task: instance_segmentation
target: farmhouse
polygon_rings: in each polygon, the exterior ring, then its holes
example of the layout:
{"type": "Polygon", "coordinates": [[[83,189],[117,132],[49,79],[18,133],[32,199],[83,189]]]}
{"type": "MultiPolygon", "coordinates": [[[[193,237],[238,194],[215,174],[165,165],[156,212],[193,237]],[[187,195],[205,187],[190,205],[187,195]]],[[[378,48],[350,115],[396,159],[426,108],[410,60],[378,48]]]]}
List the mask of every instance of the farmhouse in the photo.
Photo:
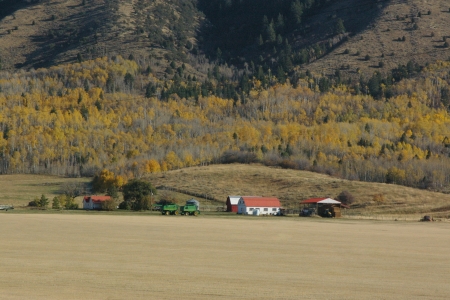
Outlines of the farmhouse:
{"type": "Polygon", "coordinates": [[[103,202],[111,200],[111,197],[109,196],[98,196],[94,195],[92,196],[85,196],[83,199],[83,209],[92,210],[98,209],[102,209],[102,204],[103,202]]]}
{"type": "Polygon", "coordinates": [[[238,200],[238,213],[241,214],[267,215],[271,215],[278,214],[280,210],[280,202],[278,198],[272,197],[243,196],[238,200]]]}
{"type": "Polygon", "coordinates": [[[340,218],[341,216],[341,209],[342,203],[336,200],[329,198],[310,198],[299,203],[302,204],[306,207],[313,207],[317,213],[318,215],[327,217],[330,216],[328,213],[333,217],[340,218]]]}

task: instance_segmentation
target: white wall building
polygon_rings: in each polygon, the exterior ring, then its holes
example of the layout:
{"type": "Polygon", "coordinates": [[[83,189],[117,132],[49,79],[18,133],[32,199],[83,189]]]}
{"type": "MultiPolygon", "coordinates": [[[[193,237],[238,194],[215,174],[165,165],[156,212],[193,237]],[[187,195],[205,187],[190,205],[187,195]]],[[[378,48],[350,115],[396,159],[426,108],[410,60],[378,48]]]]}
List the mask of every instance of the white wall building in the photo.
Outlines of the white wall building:
{"type": "Polygon", "coordinates": [[[238,214],[264,215],[274,215],[279,213],[281,205],[279,199],[272,197],[266,197],[242,196],[238,202],[238,214]]]}

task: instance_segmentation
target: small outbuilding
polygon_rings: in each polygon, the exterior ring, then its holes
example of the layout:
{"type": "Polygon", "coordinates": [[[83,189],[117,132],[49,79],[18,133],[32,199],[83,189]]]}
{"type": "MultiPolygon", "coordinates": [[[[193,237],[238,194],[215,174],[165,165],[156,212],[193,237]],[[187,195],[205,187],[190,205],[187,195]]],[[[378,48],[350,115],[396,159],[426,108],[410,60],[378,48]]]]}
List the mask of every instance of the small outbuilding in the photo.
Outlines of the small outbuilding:
{"type": "Polygon", "coordinates": [[[341,208],[343,205],[341,202],[330,198],[310,198],[299,203],[302,204],[306,207],[314,209],[316,213],[320,216],[327,217],[332,217],[339,218],[342,216],[341,213],[341,208]]]}
{"type": "Polygon", "coordinates": [[[103,202],[111,200],[111,197],[109,196],[100,196],[94,195],[92,196],[85,196],[83,199],[83,209],[90,210],[95,210],[102,209],[102,204],[103,202]]]}
{"type": "Polygon", "coordinates": [[[238,202],[238,214],[264,215],[275,215],[279,214],[280,210],[280,202],[278,198],[272,197],[245,196],[241,196],[238,202]]]}

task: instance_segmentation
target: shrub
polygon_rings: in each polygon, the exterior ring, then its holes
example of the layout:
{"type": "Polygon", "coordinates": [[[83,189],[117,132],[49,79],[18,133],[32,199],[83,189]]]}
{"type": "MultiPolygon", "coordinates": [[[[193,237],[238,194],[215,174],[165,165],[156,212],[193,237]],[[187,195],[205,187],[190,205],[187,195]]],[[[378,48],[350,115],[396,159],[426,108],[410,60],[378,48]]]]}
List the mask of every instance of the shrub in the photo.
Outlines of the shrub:
{"type": "Polygon", "coordinates": [[[344,190],[337,196],[337,200],[341,202],[346,205],[351,205],[355,200],[354,196],[349,192],[345,190],[344,190]]]}
{"type": "Polygon", "coordinates": [[[366,55],[364,59],[365,61],[369,61],[370,60],[370,56],[368,55],[366,55]]]}
{"type": "Polygon", "coordinates": [[[378,204],[384,203],[385,202],[385,198],[383,194],[380,193],[378,194],[373,195],[373,196],[372,200],[378,204]]]}
{"type": "Polygon", "coordinates": [[[112,199],[110,200],[109,200],[102,202],[102,210],[111,211],[115,210],[116,208],[116,204],[114,200],[112,199]]]}
{"type": "Polygon", "coordinates": [[[60,209],[61,207],[60,203],[60,199],[59,198],[55,196],[52,201],[52,209],[60,209]]]}
{"type": "Polygon", "coordinates": [[[259,161],[256,154],[252,152],[232,151],[228,151],[224,153],[220,159],[221,162],[225,164],[234,163],[238,162],[239,163],[247,163],[247,164],[251,163],[255,163],[259,161]]]}

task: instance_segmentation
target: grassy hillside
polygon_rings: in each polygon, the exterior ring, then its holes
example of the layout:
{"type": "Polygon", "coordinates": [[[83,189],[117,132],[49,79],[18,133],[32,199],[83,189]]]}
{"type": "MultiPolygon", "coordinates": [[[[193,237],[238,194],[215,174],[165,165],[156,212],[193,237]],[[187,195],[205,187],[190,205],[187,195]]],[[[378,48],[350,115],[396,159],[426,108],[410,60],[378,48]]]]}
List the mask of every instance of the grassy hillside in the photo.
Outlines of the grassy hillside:
{"type": "Polygon", "coordinates": [[[235,1],[172,0],[168,1],[132,0],[125,1],[111,0],[26,1],[14,2],[3,0],[4,9],[0,16],[0,58],[4,69],[25,68],[47,66],[73,61],[120,54],[125,58],[131,54],[148,66],[151,60],[157,60],[159,64],[151,66],[159,76],[170,75],[164,71],[172,60],[188,65],[191,73],[203,77],[211,69],[206,58],[216,64],[229,64],[256,74],[259,65],[276,75],[280,66],[290,77],[307,69],[318,74],[334,75],[337,70],[348,77],[370,76],[375,70],[385,73],[399,64],[405,64],[412,59],[422,65],[434,60],[448,58],[449,52],[445,46],[446,38],[450,36],[450,16],[447,0],[424,2],[419,0],[395,1],[365,1],[347,0],[305,1],[281,0],[262,3],[257,0],[239,2],[235,1]]]}
{"type": "Polygon", "coordinates": [[[186,193],[199,194],[225,202],[228,195],[250,195],[273,196],[278,197],[285,208],[298,208],[300,201],[310,198],[319,197],[331,197],[335,199],[343,191],[348,191],[355,197],[355,201],[348,213],[353,214],[381,214],[385,215],[394,214],[400,215],[405,214],[409,215],[430,213],[435,216],[450,217],[450,195],[405,187],[391,184],[371,183],[338,179],[331,176],[304,171],[289,170],[256,165],[228,164],[230,165],[214,165],[202,167],[194,167],[152,175],[146,178],[156,186],[171,187],[186,193]],[[378,194],[383,194],[385,202],[375,202],[373,196],[378,194]]]}
{"type": "MultiPolygon", "coordinates": [[[[23,206],[27,206],[29,202],[44,195],[49,199],[50,207],[52,202],[53,197],[64,194],[66,187],[76,184],[85,184],[89,182],[89,178],[66,178],[54,176],[40,175],[31,175],[0,175],[0,184],[2,187],[0,198],[0,205],[12,205],[18,207],[23,206]]],[[[77,197],[76,202],[82,207],[82,199],[77,197]]]]}

